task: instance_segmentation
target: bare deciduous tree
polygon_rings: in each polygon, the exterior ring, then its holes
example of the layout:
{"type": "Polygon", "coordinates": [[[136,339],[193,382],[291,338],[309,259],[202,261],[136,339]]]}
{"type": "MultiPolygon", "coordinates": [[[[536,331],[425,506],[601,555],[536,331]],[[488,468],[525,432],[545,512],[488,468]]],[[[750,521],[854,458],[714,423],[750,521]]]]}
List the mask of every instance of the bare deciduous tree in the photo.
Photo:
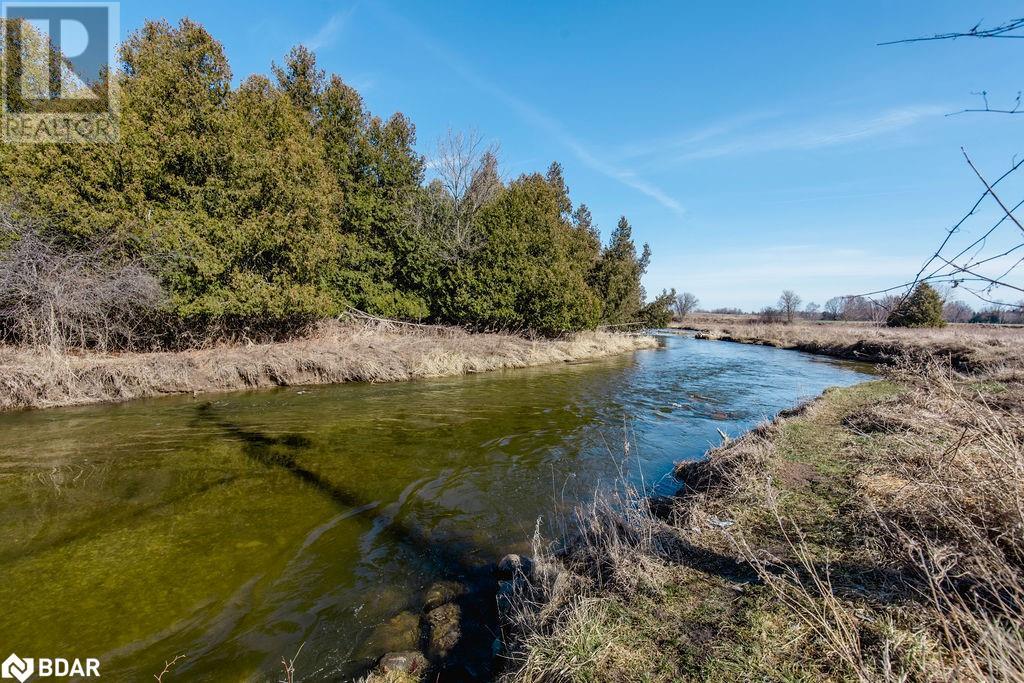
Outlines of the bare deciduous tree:
{"type": "Polygon", "coordinates": [[[969,305],[957,300],[947,300],[943,306],[943,319],[952,323],[965,323],[970,321],[974,314],[973,310],[969,305]]]}
{"type": "Polygon", "coordinates": [[[787,322],[793,322],[802,300],[793,290],[784,290],[779,299],[777,306],[785,316],[787,322]]]}
{"type": "Polygon", "coordinates": [[[453,260],[480,247],[482,238],[475,219],[481,208],[496,197],[502,186],[498,171],[498,151],[495,145],[486,146],[478,132],[457,132],[450,129],[438,142],[435,156],[429,164],[437,177],[428,192],[427,206],[419,211],[419,228],[429,231],[444,255],[453,260]]]}
{"type": "Polygon", "coordinates": [[[826,301],[823,311],[823,318],[830,320],[839,320],[843,318],[844,301],[845,301],[844,297],[833,297],[826,301]]]}
{"type": "Polygon", "coordinates": [[[676,318],[681,321],[694,310],[699,304],[698,298],[690,292],[684,292],[678,295],[673,303],[672,308],[676,318]]]}

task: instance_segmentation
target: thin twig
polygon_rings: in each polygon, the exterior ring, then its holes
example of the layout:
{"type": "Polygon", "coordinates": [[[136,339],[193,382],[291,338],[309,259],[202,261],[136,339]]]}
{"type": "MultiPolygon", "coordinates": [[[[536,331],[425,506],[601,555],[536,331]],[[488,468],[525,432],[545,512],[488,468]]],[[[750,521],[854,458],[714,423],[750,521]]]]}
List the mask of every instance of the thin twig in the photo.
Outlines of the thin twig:
{"type": "Polygon", "coordinates": [[[185,658],[187,656],[183,653],[175,656],[172,660],[166,661],[163,670],[158,674],[154,674],[154,677],[158,683],[163,683],[163,676],[168,673],[173,666],[180,660],[185,658]]]}
{"type": "Polygon", "coordinates": [[[1010,32],[1024,28],[1024,18],[1018,18],[988,29],[980,29],[981,21],[966,32],[950,32],[920,37],[901,39],[877,43],[880,46],[908,43],[942,40],[954,40],[961,37],[976,38],[1002,38],[1015,39],[1024,38],[1024,34],[1014,34],[1010,32]]]}

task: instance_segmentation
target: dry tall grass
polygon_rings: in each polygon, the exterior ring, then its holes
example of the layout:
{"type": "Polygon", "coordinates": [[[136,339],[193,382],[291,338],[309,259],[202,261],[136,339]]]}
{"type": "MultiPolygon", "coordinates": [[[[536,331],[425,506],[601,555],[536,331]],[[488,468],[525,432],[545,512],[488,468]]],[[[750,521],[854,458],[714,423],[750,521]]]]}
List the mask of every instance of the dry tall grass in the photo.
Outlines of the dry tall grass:
{"type": "Polygon", "coordinates": [[[352,381],[385,382],[471,373],[590,359],[658,345],[654,337],[598,332],[583,333],[560,339],[530,339],[510,334],[472,334],[456,328],[398,326],[385,322],[357,321],[324,323],[306,338],[278,343],[221,346],[188,351],[121,354],[100,353],[56,354],[41,348],[0,347],[0,410],[108,402],[171,394],[230,391],[264,387],[332,383],[352,381]]]}
{"type": "Polygon", "coordinates": [[[623,485],[611,493],[599,493],[590,505],[576,510],[557,545],[543,542],[539,522],[533,543],[533,557],[528,572],[520,572],[511,580],[503,583],[499,591],[499,612],[504,642],[508,648],[505,654],[513,669],[511,680],[537,681],[552,680],[594,680],[600,676],[614,676],[628,681],[637,670],[637,658],[644,655],[633,652],[614,613],[623,605],[641,597],[658,602],[669,580],[671,558],[677,555],[677,538],[671,527],[652,513],[650,502],[631,486],[623,485]]]}
{"type": "Polygon", "coordinates": [[[891,328],[871,323],[825,322],[798,321],[792,324],[763,324],[754,319],[717,316],[688,321],[687,329],[695,329],[702,338],[775,346],[860,361],[891,363],[909,356],[922,363],[931,359],[948,360],[957,370],[974,371],[1005,365],[1024,366],[1024,329],[1018,327],[965,324],[953,324],[941,329],[891,328]]]}
{"type": "Polygon", "coordinates": [[[1024,424],[1021,387],[1001,385],[997,392],[951,373],[948,368],[935,365],[898,367],[892,375],[906,390],[894,400],[864,407],[846,419],[860,435],[873,435],[873,447],[855,478],[855,508],[863,549],[876,567],[899,573],[898,601],[871,590],[841,591],[833,585],[832,578],[844,570],[829,567],[802,534],[799,519],[780,510],[770,484],[749,480],[739,487],[763,492],[766,507],[778,524],[789,556],[782,560],[757,547],[757,540],[740,533],[733,537],[743,558],[755,568],[769,590],[816,634],[818,641],[845,665],[845,673],[861,681],[1020,681],[1024,680],[1024,424]],[[913,604],[916,610],[908,615],[905,604],[913,604]]]}

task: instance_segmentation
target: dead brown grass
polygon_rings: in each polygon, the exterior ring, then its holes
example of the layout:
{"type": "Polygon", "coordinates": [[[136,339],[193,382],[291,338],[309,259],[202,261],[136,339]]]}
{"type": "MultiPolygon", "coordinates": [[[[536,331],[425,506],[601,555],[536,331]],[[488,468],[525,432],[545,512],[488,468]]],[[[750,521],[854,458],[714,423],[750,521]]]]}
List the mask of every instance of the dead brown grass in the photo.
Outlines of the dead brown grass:
{"type": "Polygon", "coordinates": [[[305,338],[280,343],[233,345],[191,351],[117,354],[99,353],[55,354],[44,349],[0,347],[0,410],[48,407],[118,401],[172,394],[216,392],[279,386],[336,383],[352,381],[389,382],[585,360],[658,345],[653,337],[602,332],[582,333],[561,339],[530,339],[510,334],[474,334],[455,328],[397,326],[386,323],[365,321],[344,323],[325,323],[305,338]]]}
{"type": "Polygon", "coordinates": [[[765,505],[785,542],[785,560],[765,553],[763,540],[742,532],[734,537],[743,557],[754,566],[770,591],[813,632],[822,646],[844,663],[846,677],[864,681],[943,680],[1024,681],[1024,480],[1024,412],[991,406],[989,397],[1011,390],[1004,384],[982,384],[935,365],[898,367],[892,374],[902,390],[895,401],[859,407],[844,420],[847,425],[858,425],[857,415],[887,416],[882,429],[854,435],[871,448],[857,448],[852,500],[845,512],[858,536],[847,547],[831,548],[832,558],[802,532],[809,519],[784,510],[770,485],[749,480],[740,488],[763,491],[765,505]],[[851,592],[849,570],[837,565],[854,557],[877,573],[889,572],[889,585],[860,580],[856,590],[851,592]],[[905,429],[901,421],[913,417],[914,429],[905,429]]]}
{"type": "Polygon", "coordinates": [[[824,322],[796,322],[792,324],[765,324],[746,318],[731,319],[718,316],[709,318],[697,318],[687,322],[687,329],[695,329],[702,338],[764,345],[804,351],[859,361],[889,363],[909,356],[918,361],[947,360],[955,369],[972,372],[1008,365],[1024,367],[1024,328],[1020,327],[965,324],[954,324],[938,329],[891,328],[870,323],[824,322]]]}

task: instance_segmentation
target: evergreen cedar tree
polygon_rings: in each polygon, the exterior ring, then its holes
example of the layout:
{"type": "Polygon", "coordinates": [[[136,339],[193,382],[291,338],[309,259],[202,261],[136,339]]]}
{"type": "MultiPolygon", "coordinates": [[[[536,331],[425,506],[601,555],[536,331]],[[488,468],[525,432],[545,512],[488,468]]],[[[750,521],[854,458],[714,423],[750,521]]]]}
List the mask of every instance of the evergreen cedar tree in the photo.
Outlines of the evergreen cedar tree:
{"type": "Polygon", "coordinates": [[[161,319],[184,325],[248,326],[254,322],[281,329],[337,314],[350,305],[383,316],[461,324],[480,329],[526,330],[549,335],[607,324],[668,322],[668,291],[647,307],[640,281],[651,257],[647,245],[638,253],[625,217],[603,247],[586,206],[573,207],[560,165],[502,184],[493,163],[482,165],[496,191],[473,217],[476,239],[453,255],[441,225],[455,209],[439,183],[425,185],[425,160],[415,152],[415,126],[402,114],[384,120],[367,112],[360,95],[337,76],[326,77],[308,48],[296,47],[269,77],[253,75],[236,88],[222,46],[200,25],[185,18],[177,26],[153,20],[131,35],[120,49],[120,141],[112,145],[0,145],[0,199],[73,249],[97,239],[113,240],[125,258],[143,259],[160,279],[168,298],[161,319]]]}
{"type": "Polygon", "coordinates": [[[943,308],[943,301],[937,291],[927,283],[920,283],[915,288],[913,292],[891,311],[886,322],[889,327],[942,327],[946,324],[942,316],[943,308]]]}

